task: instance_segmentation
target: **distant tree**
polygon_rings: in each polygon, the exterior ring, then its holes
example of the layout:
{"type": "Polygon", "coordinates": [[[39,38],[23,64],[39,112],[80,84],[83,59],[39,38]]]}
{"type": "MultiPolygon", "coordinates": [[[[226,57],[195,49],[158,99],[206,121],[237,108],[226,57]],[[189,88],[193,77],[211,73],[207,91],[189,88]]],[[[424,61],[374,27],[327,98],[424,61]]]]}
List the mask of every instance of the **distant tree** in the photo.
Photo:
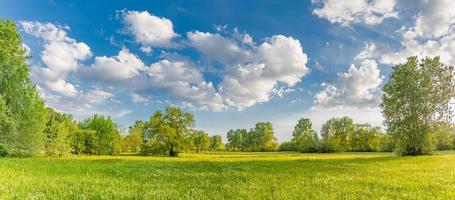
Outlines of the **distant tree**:
{"type": "Polygon", "coordinates": [[[279,149],[277,150],[282,151],[298,151],[298,148],[296,147],[296,143],[291,141],[287,141],[285,142],[284,142],[279,145],[279,149]]]}
{"type": "Polygon", "coordinates": [[[192,136],[194,150],[197,152],[203,151],[208,149],[210,144],[210,138],[207,133],[203,132],[205,131],[195,130],[197,131],[193,131],[192,136]]]}
{"type": "Polygon", "coordinates": [[[141,147],[143,143],[143,137],[145,130],[145,122],[139,120],[135,122],[135,124],[129,127],[129,133],[124,138],[123,136],[122,147],[122,151],[125,152],[132,153],[136,153],[140,152],[141,147]]]}
{"type": "Polygon", "coordinates": [[[345,151],[349,149],[348,136],[353,134],[354,130],[354,124],[352,119],[347,117],[341,118],[333,118],[329,120],[322,126],[321,131],[321,142],[318,147],[320,151],[324,152],[339,151],[345,151]]]}
{"type": "Polygon", "coordinates": [[[25,50],[22,46],[22,41],[14,23],[9,20],[0,19],[0,124],[0,155],[7,156],[27,156],[39,153],[43,150],[45,139],[44,129],[46,121],[46,112],[44,104],[30,79],[29,72],[29,67],[26,61],[28,57],[25,50]]]}
{"type": "Polygon", "coordinates": [[[406,63],[394,66],[389,80],[385,85],[383,89],[384,93],[382,97],[382,110],[388,130],[394,139],[395,143],[395,152],[400,155],[418,155],[431,153],[436,147],[435,135],[432,132],[432,124],[437,121],[450,121],[451,113],[449,102],[455,98],[455,84],[454,77],[455,73],[454,68],[440,63],[439,57],[422,59],[419,63],[417,57],[409,57],[406,63]]]}
{"type": "Polygon", "coordinates": [[[349,140],[349,150],[352,151],[359,151],[363,152],[372,151],[376,149],[379,144],[376,143],[378,142],[376,138],[381,134],[381,131],[379,127],[373,127],[369,124],[356,124],[353,132],[348,136],[349,140]]]}
{"type": "Polygon", "coordinates": [[[258,122],[253,129],[250,130],[252,138],[252,143],[251,141],[253,151],[268,151],[275,150],[277,146],[277,142],[274,133],[272,124],[269,122],[258,122]]]}
{"type": "Polygon", "coordinates": [[[45,144],[45,150],[47,155],[54,156],[59,156],[69,154],[71,151],[71,140],[70,135],[78,129],[78,124],[73,119],[71,115],[67,114],[62,114],[57,112],[51,108],[47,108],[48,118],[48,122],[46,123],[46,127],[44,131],[47,137],[47,140],[45,144]]]}
{"type": "Polygon", "coordinates": [[[449,150],[454,148],[455,138],[455,128],[452,124],[444,122],[437,122],[439,123],[434,123],[432,126],[432,130],[435,135],[436,139],[436,149],[439,150],[449,150]]]}
{"type": "Polygon", "coordinates": [[[298,122],[294,129],[292,136],[293,136],[291,142],[293,142],[295,147],[296,147],[296,150],[306,152],[314,152],[317,150],[316,148],[318,140],[317,132],[312,129],[312,124],[310,120],[306,118],[301,118],[298,122]]]}
{"type": "Polygon", "coordinates": [[[241,151],[245,149],[248,144],[247,145],[248,141],[246,140],[247,134],[248,134],[246,129],[242,129],[232,130],[232,129],[227,132],[228,145],[227,143],[227,145],[229,150],[234,151],[241,151]]]}
{"type": "Polygon", "coordinates": [[[119,131],[117,130],[117,126],[109,117],[105,117],[101,115],[95,115],[85,120],[80,123],[80,128],[88,130],[94,130],[96,137],[95,143],[87,146],[91,148],[85,150],[89,152],[93,152],[98,155],[114,155],[119,154],[121,150],[121,146],[120,139],[121,139],[119,131]]]}
{"type": "Polygon", "coordinates": [[[70,139],[71,153],[76,154],[95,154],[97,153],[96,148],[98,141],[97,132],[93,130],[87,129],[82,129],[78,127],[78,128],[73,131],[70,135],[70,139]]]}
{"type": "Polygon", "coordinates": [[[172,157],[178,156],[179,152],[186,151],[190,147],[191,141],[190,134],[195,125],[194,117],[191,113],[187,113],[176,107],[168,107],[164,112],[160,111],[156,111],[152,116],[147,124],[144,135],[144,143],[142,151],[143,154],[161,154],[165,153],[172,157]]]}
{"type": "Polygon", "coordinates": [[[214,136],[210,137],[210,144],[209,149],[213,151],[217,151],[222,150],[225,148],[224,145],[223,140],[222,142],[222,137],[219,135],[212,135],[214,136]]]}

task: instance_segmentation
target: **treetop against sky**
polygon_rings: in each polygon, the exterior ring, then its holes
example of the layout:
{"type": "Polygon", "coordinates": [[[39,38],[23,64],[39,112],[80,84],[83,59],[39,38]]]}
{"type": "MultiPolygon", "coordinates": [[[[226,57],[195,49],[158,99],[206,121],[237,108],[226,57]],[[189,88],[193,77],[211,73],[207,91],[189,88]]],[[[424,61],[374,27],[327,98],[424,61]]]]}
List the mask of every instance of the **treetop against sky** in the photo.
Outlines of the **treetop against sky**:
{"type": "Polygon", "coordinates": [[[271,121],[281,142],[290,139],[293,128],[299,118],[310,117],[317,131],[329,117],[351,116],[355,121],[381,125],[383,119],[378,107],[383,86],[386,81],[393,65],[405,62],[408,56],[439,56],[444,64],[455,65],[455,35],[453,29],[455,25],[454,1],[448,0],[413,1],[409,0],[372,0],[338,1],[334,0],[292,1],[201,1],[193,2],[151,1],[77,2],[55,0],[39,2],[5,0],[0,3],[0,17],[14,20],[17,24],[31,58],[29,62],[32,78],[46,104],[60,111],[70,113],[78,119],[83,119],[95,113],[109,115],[117,122],[126,127],[138,119],[147,119],[154,111],[172,105],[194,112],[198,128],[213,134],[225,134],[229,128],[250,128],[258,121],[271,121]]]}

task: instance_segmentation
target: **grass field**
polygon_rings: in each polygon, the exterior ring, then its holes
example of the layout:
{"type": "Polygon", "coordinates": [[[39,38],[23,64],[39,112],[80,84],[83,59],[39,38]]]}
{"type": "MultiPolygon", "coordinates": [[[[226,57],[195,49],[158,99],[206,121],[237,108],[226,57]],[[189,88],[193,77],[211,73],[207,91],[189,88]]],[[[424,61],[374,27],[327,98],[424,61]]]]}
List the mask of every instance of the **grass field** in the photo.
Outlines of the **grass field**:
{"type": "Polygon", "coordinates": [[[397,157],[388,153],[346,153],[324,154],[274,153],[222,153],[183,154],[180,158],[125,156],[78,156],[59,158],[36,157],[30,158],[0,158],[0,199],[430,199],[455,199],[455,152],[439,152],[431,156],[407,157],[397,157]]]}

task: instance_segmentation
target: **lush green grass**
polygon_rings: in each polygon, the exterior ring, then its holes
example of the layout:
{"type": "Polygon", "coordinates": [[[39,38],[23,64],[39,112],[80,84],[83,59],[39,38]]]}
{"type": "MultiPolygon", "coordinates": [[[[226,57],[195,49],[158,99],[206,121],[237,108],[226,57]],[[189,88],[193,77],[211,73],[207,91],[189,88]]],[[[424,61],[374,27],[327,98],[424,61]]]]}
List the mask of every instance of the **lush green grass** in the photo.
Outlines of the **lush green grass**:
{"type": "Polygon", "coordinates": [[[455,152],[441,152],[431,156],[407,157],[397,157],[387,153],[348,153],[326,154],[274,153],[218,153],[184,154],[178,158],[126,156],[79,156],[60,158],[37,157],[33,158],[0,158],[0,199],[204,199],[380,199],[455,199],[455,152]]]}

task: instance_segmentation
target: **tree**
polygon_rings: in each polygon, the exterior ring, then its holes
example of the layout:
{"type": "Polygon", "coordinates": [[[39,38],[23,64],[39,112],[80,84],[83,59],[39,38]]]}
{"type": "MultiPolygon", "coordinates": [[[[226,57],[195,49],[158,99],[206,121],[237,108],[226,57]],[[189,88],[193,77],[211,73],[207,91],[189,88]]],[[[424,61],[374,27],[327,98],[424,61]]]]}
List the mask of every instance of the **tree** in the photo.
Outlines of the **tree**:
{"type": "Polygon", "coordinates": [[[355,130],[349,135],[349,150],[352,151],[359,151],[364,152],[373,151],[378,146],[377,142],[378,142],[376,138],[381,134],[381,131],[379,127],[373,127],[369,124],[355,124],[354,127],[355,130]]]}
{"type": "Polygon", "coordinates": [[[48,117],[48,121],[46,127],[44,131],[47,137],[47,140],[45,144],[45,151],[47,155],[54,156],[59,156],[69,154],[71,151],[71,140],[70,135],[79,128],[77,124],[72,118],[72,116],[68,114],[62,114],[57,112],[51,108],[47,108],[48,117]]]}
{"type": "Polygon", "coordinates": [[[97,135],[96,131],[88,129],[83,129],[78,126],[70,135],[70,139],[71,153],[76,154],[96,154],[96,147],[98,143],[97,135]]]}
{"type": "Polygon", "coordinates": [[[208,149],[210,144],[210,138],[207,133],[204,132],[204,131],[196,130],[198,131],[194,131],[192,135],[193,144],[194,148],[196,151],[197,152],[203,151],[208,149]]]}
{"type": "Polygon", "coordinates": [[[352,119],[348,117],[344,117],[342,118],[333,118],[329,120],[322,126],[321,131],[321,143],[319,147],[321,152],[344,151],[349,150],[348,136],[354,132],[354,124],[352,119]]]}
{"type": "Polygon", "coordinates": [[[296,149],[295,150],[306,152],[315,152],[318,139],[317,133],[312,128],[312,124],[310,120],[306,118],[301,118],[298,122],[294,129],[292,136],[293,136],[291,142],[293,142],[296,149]]]}
{"type": "Polygon", "coordinates": [[[95,140],[89,142],[87,146],[89,148],[85,150],[88,152],[92,152],[98,155],[114,155],[119,154],[121,150],[121,146],[120,141],[121,139],[119,131],[117,129],[117,125],[108,117],[103,117],[105,116],[95,114],[91,117],[85,120],[80,123],[80,128],[88,130],[93,130],[95,133],[95,140]]]}
{"type": "Polygon", "coordinates": [[[210,144],[209,149],[213,151],[217,151],[222,150],[224,149],[224,145],[222,139],[223,138],[219,135],[215,135],[211,137],[210,138],[210,144]]]}
{"type": "Polygon", "coordinates": [[[453,125],[448,123],[442,122],[437,122],[439,123],[434,123],[433,126],[432,130],[435,135],[436,141],[436,149],[439,150],[449,150],[454,148],[455,136],[455,129],[453,125]]]}
{"type": "Polygon", "coordinates": [[[279,151],[296,151],[299,149],[296,146],[295,142],[289,141],[288,141],[281,143],[279,146],[279,151]]]}
{"type": "Polygon", "coordinates": [[[143,143],[143,137],[145,130],[145,122],[139,120],[135,122],[135,124],[129,127],[129,133],[123,138],[122,145],[122,150],[123,152],[134,153],[138,153],[140,150],[143,143]]]}
{"type": "Polygon", "coordinates": [[[440,63],[439,57],[422,59],[419,63],[417,57],[409,57],[406,63],[394,66],[389,80],[384,86],[381,106],[387,127],[395,142],[395,152],[400,155],[414,155],[429,154],[435,149],[436,145],[435,137],[431,130],[433,122],[442,121],[448,122],[451,117],[451,111],[448,103],[455,97],[455,91],[454,70],[452,66],[447,66],[440,63]]]}
{"type": "Polygon", "coordinates": [[[228,131],[227,136],[228,142],[227,146],[229,150],[234,151],[242,151],[246,149],[247,143],[247,134],[248,134],[246,129],[242,129],[232,130],[232,129],[228,131]]]}
{"type": "Polygon", "coordinates": [[[190,134],[195,125],[194,117],[191,113],[187,113],[176,107],[167,107],[164,112],[160,111],[156,111],[152,116],[147,124],[144,135],[145,144],[143,146],[142,154],[161,154],[166,153],[172,157],[178,156],[179,153],[188,149],[191,143],[190,138],[190,134]]]}
{"type": "Polygon", "coordinates": [[[251,144],[252,148],[252,151],[269,151],[274,150],[277,146],[276,138],[275,138],[272,124],[269,122],[258,122],[253,129],[249,130],[252,138],[251,144]]]}
{"type": "Polygon", "coordinates": [[[29,76],[29,68],[26,62],[28,58],[25,52],[25,49],[21,47],[22,41],[14,23],[9,20],[0,19],[0,100],[1,103],[0,114],[2,116],[0,128],[0,147],[1,155],[8,156],[21,156],[37,154],[42,150],[44,146],[45,136],[43,132],[46,121],[46,112],[44,104],[29,76]]]}

